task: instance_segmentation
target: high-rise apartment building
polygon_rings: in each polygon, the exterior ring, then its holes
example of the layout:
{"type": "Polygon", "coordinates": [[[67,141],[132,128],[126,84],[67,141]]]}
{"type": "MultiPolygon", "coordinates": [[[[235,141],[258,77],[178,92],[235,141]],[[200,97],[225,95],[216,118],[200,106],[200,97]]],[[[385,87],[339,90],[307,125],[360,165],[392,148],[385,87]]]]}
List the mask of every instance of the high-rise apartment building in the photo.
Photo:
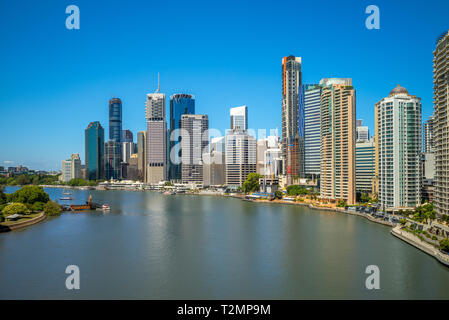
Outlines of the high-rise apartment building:
{"type": "Polygon", "coordinates": [[[143,181],[145,177],[146,167],[146,131],[139,131],[138,133],[137,140],[137,144],[138,164],[138,172],[139,180],[143,181]]]}
{"type": "Polygon", "coordinates": [[[304,116],[304,169],[306,178],[315,179],[320,175],[320,139],[321,117],[321,93],[322,87],[317,84],[305,84],[302,86],[303,94],[304,116]]]}
{"type": "Polygon", "coordinates": [[[203,182],[203,169],[202,156],[204,152],[208,151],[208,115],[195,115],[185,114],[181,116],[181,147],[182,153],[181,157],[182,175],[182,182],[185,183],[203,182]]]}
{"type": "Polygon", "coordinates": [[[109,100],[109,140],[113,140],[117,142],[122,142],[122,103],[120,99],[118,98],[113,98],[109,100]]]}
{"type": "Polygon", "coordinates": [[[226,184],[225,165],[225,137],[217,137],[211,138],[210,143],[210,151],[203,153],[203,186],[220,186],[226,184]]]}
{"type": "Polygon", "coordinates": [[[420,98],[410,95],[406,89],[399,85],[390,92],[389,96],[383,99],[375,105],[376,119],[376,149],[378,165],[379,203],[383,209],[409,207],[417,207],[420,203],[421,182],[420,163],[421,139],[421,102],[420,98]]]}
{"type": "Polygon", "coordinates": [[[226,168],[226,184],[232,186],[242,186],[248,175],[256,172],[256,139],[252,136],[248,135],[246,131],[238,130],[231,130],[226,136],[225,144],[226,146],[225,156],[226,168]]]}
{"type": "Polygon", "coordinates": [[[67,159],[69,160],[63,160],[62,163],[62,172],[61,181],[63,182],[67,182],[71,180],[72,174],[72,163],[71,159],[67,159]]]}
{"type": "Polygon", "coordinates": [[[356,191],[358,192],[371,194],[373,190],[373,181],[375,174],[375,140],[372,138],[371,140],[367,141],[363,139],[356,142],[356,191]]]}
{"type": "Polygon", "coordinates": [[[326,199],[339,200],[343,200],[348,204],[354,204],[356,200],[355,181],[355,151],[356,101],[355,90],[352,85],[352,80],[343,78],[333,78],[331,79],[322,79],[319,84],[323,86],[321,97],[321,141],[320,156],[321,160],[320,175],[320,197],[326,199]]]}
{"type": "Polygon", "coordinates": [[[298,119],[299,109],[300,94],[302,82],[301,58],[291,55],[282,59],[282,152],[286,163],[284,167],[287,178],[287,185],[292,185],[294,177],[300,177],[300,152],[303,152],[303,143],[300,139],[299,124],[299,117],[298,119]]]}
{"type": "Polygon", "coordinates": [[[423,152],[426,153],[430,153],[434,151],[434,143],[433,130],[434,116],[430,116],[428,120],[423,124],[422,143],[423,152]]]}
{"type": "Polygon", "coordinates": [[[71,160],[72,164],[71,169],[71,173],[72,179],[76,179],[81,178],[81,162],[79,154],[76,153],[71,155],[71,160]]]}
{"type": "Polygon", "coordinates": [[[449,29],[437,39],[433,62],[434,64],[434,122],[433,127],[435,159],[435,176],[434,201],[435,209],[438,215],[449,215],[449,125],[448,121],[449,113],[449,29]]]}
{"type": "Polygon", "coordinates": [[[187,114],[195,114],[195,96],[188,94],[173,94],[170,99],[170,120],[169,155],[169,179],[181,180],[181,147],[180,142],[181,136],[180,132],[182,115],[187,114]]]}
{"type": "Polygon", "coordinates": [[[248,130],[248,120],[247,107],[248,106],[244,105],[243,106],[231,108],[230,110],[230,114],[231,126],[230,125],[231,130],[248,130]]]}
{"type": "Polygon", "coordinates": [[[86,175],[89,180],[98,180],[104,178],[104,130],[99,121],[94,121],[96,122],[91,122],[85,130],[85,157],[86,175]]]}
{"type": "Polygon", "coordinates": [[[112,179],[116,180],[121,179],[122,175],[122,170],[121,165],[122,161],[121,159],[122,155],[121,153],[122,147],[121,143],[114,140],[110,140],[105,143],[104,152],[105,150],[104,161],[105,179],[108,180],[112,179]]]}
{"type": "Polygon", "coordinates": [[[147,94],[146,107],[147,132],[146,137],[146,159],[147,163],[146,176],[145,182],[149,183],[157,183],[167,179],[167,127],[165,119],[165,94],[159,92],[159,84],[156,93],[151,94],[147,94]]]}

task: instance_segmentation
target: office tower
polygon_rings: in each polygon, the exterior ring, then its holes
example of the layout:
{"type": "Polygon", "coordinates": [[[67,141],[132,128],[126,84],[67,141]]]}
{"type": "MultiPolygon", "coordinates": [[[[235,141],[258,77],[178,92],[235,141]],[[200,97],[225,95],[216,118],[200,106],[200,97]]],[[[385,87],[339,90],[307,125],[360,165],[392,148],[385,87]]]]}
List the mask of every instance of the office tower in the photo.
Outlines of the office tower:
{"type": "Polygon", "coordinates": [[[225,152],[216,151],[211,149],[211,151],[207,153],[203,153],[203,186],[221,186],[226,183],[225,168],[225,152]]]}
{"type": "Polygon", "coordinates": [[[104,149],[105,151],[104,159],[105,163],[104,165],[105,175],[105,179],[108,180],[112,179],[114,180],[121,179],[122,175],[121,158],[122,154],[121,153],[122,148],[121,147],[121,143],[114,140],[111,140],[107,142],[106,141],[104,149]]]}
{"type": "Polygon", "coordinates": [[[376,138],[379,166],[378,165],[379,203],[383,209],[403,207],[415,207],[420,204],[421,175],[420,171],[421,129],[421,103],[420,98],[410,95],[406,89],[398,85],[397,87],[392,90],[388,96],[376,104],[375,111],[377,114],[376,121],[376,138]]]}
{"type": "Polygon", "coordinates": [[[185,114],[181,116],[181,147],[182,153],[181,157],[182,177],[182,183],[193,183],[203,183],[203,173],[202,154],[206,151],[208,151],[208,115],[195,115],[185,114]]]}
{"type": "Polygon", "coordinates": [[[238,130],[231,130],[226,136],[225,144],[226,148],[225,152],[226,174],[226,184],[230,186],[242,186],[248,175],[256,172],[256,142],[255,138],[247,134],[246,131],[238,130]]]}
{"type": "Polygon", "coordinates": [[[138,164],[138,154],[135,153],[130,156],[129,163],[127,164],[126,173],[126,179],[136,181],[140,179],[139,175],[138,164]]]}
{"type": "Polygon", "coordinates": [[[369,130],[368,126],[363,126],[363,120],[357,120],[356,123],[356,141],[364,142],[369,141],[370,137],[369,136],[369,130]]]}
{"type": "Polygon", "coordinates": [[[117,142],[122,142],[122,103],[120,99],[118,98],[113,98],[109,100],[109,140],[113,140],[117,142]]]}
{"type": "Polygon", "coordinates": [[[321,160],[320,175],[320,195],[322,198],[335,200],[343,200],[350,205],[356,202],[355,182],[355,125],[356,103],[355,90],[352,85],[352,80],[345,78],[332,78],[330,79],[323,79],[319,82],[323,87],[321,97],[321,141],[320,156],[321,160]]]}
{"type": "Polygon", "coordinates": [[[231,130],[248,130],[248,121],[247,123],[248,116],[247,111],[247,107],[248,106],[244,105],[243,106],[231,108],[230,110],[230,114],[231,126],[230,125],[231,130]]]}
{"type": "Polygon", "coordinates": [[[140,131],[138,132],[137,141],[138,164],[139,180],[143,181],[145,179],[146,165],[146,131],[140,131]]]}
{"type": "Polygon", "coordinates": [[[422,139],[423,152],[425,153],[429,153],[434,152],[434,143],[433,130],[434,116],[430,116],[428,120],[424,122],[423,129],[423,135],[422,139]]]}
{"type": "Polygon", "coordinates": [[[372,137],[372,139],[368,141],[364,140],[360,140],[356,142],[356,191],[362,193],[366,193],[371,194],[373,190],[373,181],[375,174],[375,141],[372,137]]]}
{"type": "Polygon", "coordinates": [[[282,151],[286,164],[285,166],[287,178],[287,185],[292,185],[294,177],[299,177],[300,173],[300,136],[298,119],[300,94],[302,84],[301,61],[300,57],[291,56],[282,58],[282,151]]]}
{"type": "Polygon", "coordinates": [[[321,98],[321,86],[317,84],[305,84],[303,87],[304,119],[304,170],[306,178],[315,179],[320,175],[320,139],[321,117],[321,110],[320,112],[321,104],[320,102],[321,98]]]}
{"type": "Polygon", "coordinates": [[[72,179],[76,179],[81,178],[81,162],[79,154],[72,154],[71,157],[72,166],[71,167],[71,175],[72,179]]]}
{"type": "Polygon", "coordinates": [[[122,142],[133,142],[133,133],[129,130],[123,130],[122,137],[122,142]]]}
{"type": "Polygon", "coordinates": [[[129,163],[129,160],[132,154],[136,153],[136,144],[132,142],[123,142],[122,145],[122,162],[129,163]]]}
{"type": "Polygon", "coordinates": [[[181,116],[185,114],[195,114],[195,96],[188,94],[175,94],[170,97],[170,116],[169,155],[169,179],[181,180],[181,155],[180,140],[181,136],[180,132],[181,124],[181,116]]]}
{"type": "Polygon", "coordinates": [[[147,94],[146,107],[147,132],[146,137],[146,163],[147,161],[146,177],[145,181],[148,183],[158,183],[167,179],[167,127],[165,119],[165,94],[159,92],[159,84],[156,92],[152,94],[147,94]]]}
{"type": "Polygon", "coordinates": [[[435,209],[438,215],[449,215],[449,147],[448,143],[449,137],[449,127],[448,123],[449,107],[449,31],[442,34],[437,40],[436,47],[434,54],[434,107],[435,113],[433,128],[434,140],[435,162],[435,178],[434,201],[435,209]]]}
{"type": "Polygon", "coordinates": [[[90,180],[96,180],[103,179],[104,175],[104,130],[99,121],[94,121],[96,122],[91,122],[85,130],[85,162],[87,178],[90,180]]]}
{"type": "Polygon", "coordinates": [[[62,163],[62,172],[61,181],[63,182],[67,182],[71,180],[72,178],[72,163],[71,159],[67,159],[69,160],[63,160],[62,163]]]}

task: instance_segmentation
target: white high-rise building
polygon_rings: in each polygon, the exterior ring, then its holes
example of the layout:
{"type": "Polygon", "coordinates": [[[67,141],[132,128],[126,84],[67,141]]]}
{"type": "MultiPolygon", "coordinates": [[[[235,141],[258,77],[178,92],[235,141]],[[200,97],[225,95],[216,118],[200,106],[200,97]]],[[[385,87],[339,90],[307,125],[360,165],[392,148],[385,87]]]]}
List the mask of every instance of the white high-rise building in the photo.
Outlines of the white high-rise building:
{"type": "Polygon", "coordinates": [[[233,130],[226,135],[226,150],[225,155],[226,161],[226,184],[232,186],[242,186],[248,175],[256,172],[256,139],[245,132],[240,130],[233,130]]]}
{"type": "Polygon", "coordinates": [[[70,159],[64,160],[62,162],[62,175],[61,179],[63,182],[67,182],[73,179],[76,179],[81,178],[81,162],[79,154],[72,154],[70,159]]]}
{"type": "Polygon", "coordinates": [[[383,99],[375,105],[376,121],[376,156],[378,164],[379,203],[383,209],[393,208],[414,207],[420,205],[421,185],[420,159],[421,143],[421,99],[415,96],[410,95],[406,89],[399,85],[391,91],[389,96],[383,99]]]}

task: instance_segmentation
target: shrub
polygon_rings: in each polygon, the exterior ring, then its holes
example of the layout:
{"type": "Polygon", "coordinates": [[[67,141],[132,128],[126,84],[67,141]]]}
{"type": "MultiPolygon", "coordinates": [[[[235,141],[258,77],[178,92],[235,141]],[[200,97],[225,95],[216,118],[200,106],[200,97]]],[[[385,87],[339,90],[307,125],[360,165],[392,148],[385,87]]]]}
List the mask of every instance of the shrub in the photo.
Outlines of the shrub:
{"type": "Polygon", "coordinates": [[[275,198],[280,199],[282,199],[283,195],[284,194],[280,191],[279,190],[275,191],[275,198]]]}
{"type": "Polygon", "coordinates": [[[444,239],[440,241],[440,249],[444,251],[449,253],[449,239],[444,239]]]}
{"type": "Polygon", "coordinates": [[[31,210],[35,212],[39,212],[43,211],[44,205],[44,203],[40,202],[36,202],[31,206],[31,210]]]}
{"type": "Polygon", "coordinates": [[[26,206],[22,203],[12,203],[8,205],[1,211],[4,217],[15,214],[24,214],[26,215],[30,213],[30,212],[26,206]]]}
{"type": "Polygon", "coordinates": [[[433,237],[432,235],[432,240],[437,240],[438,238],[434,235],[433,237]]]}
{"type": "Polygon", "coordinates": [[[60,206],[57,202],[49,201],[44,205],[43,209],[44,213],[48,216],[56,216],[60,215],[61,211],[61,207],[60,206]]]}

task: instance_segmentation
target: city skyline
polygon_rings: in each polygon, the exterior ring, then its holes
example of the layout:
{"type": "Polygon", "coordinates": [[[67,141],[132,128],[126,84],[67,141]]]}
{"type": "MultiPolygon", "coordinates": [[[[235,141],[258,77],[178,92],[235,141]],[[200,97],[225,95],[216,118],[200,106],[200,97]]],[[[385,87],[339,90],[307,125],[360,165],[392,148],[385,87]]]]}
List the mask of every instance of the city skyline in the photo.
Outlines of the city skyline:
{"type": "MultiPolygon", "coordinates": [[[[291,27],[298,30],[307,25],[317,29],[314,35],[299,33],[293,40],[280,34],[280,27],[274,23],[259,31],[250,28],[250,23],[257,21],[272,11],[281,10],[274,5],[260,4],[244,26],[229,26],[230,30],[221,29],[222,20],[215,22],[208,19],[211,29],[198,37],[207,44],[195,43],[177,53],[172,43],[182,19],[169,29],[160,49],[142,56],[141,35],[151,29],[152,25],[142,25],[129,19],[130,26],[108,24],[106,18],[120,8],[129,16],[137,16],[142,9],[113,4],[103,7],[80,0],[81,30],[71,33],[63,27],[65,5],[30,4],[30,13],[23,12],[21,4],[9,4],[7,10],[10,14],[2,20],[2,30],[14,30],[23,37],[12,38],[10,34],[5,34],[5,50],[0,54],[3,72],[0,78],[1,95],[0,110],[4,118],[13,120],[3,122],[2,133],[15,139],[1,139],[0,166],[15,166],[22,164],[33,169],[51,170],[60,169],[60,161],[77,152],[84,159],[84,140],[80,134],[91,121],[98,121],[106,129],[108,100],[115,96],[123,101],[123,127],[132,131],[135,135],[146,128],[143,103],[146,94],[153,92],[158,72],[161,72],[161,91],[168,96],[177,93],[188,93],[196,96],[196,114],[209,114],[210,127],[223,131],[229,127],[228,108],[241,105],[248,105],[249,128],[281,131],[279,62],[282,57],[292,54],[302,58],[303,83],[316,83],[323,77],[351,77],[357,92],[357,119],[362,119],[374,132],[374,104],[399,83],[422,98],[423,110],[422,118],[425,122],[433,112],[432,54],[437,36],[447,29],[443,7],[436,16],[429,8],[416,9],[416,4],[401,5],[382,1],[378,4],[381,11],[381,30],[367,30],[364,25],[367,16],[364,11],[368,3],[352,4],[346,1],[338,10],[342,17],[330,21],[349,33],[354,41],[350,50],[320,53],[316,36],[327,29],[307,18],[306,11],[312,14],[318,11],[318,5],[305,4],[300,7],[305,20],[292,22],[291,27]],[[208,58],[211,51],[221,51],[222,43],[211,36],[218,32],[232,35],[234,46],[241,46],[243,51],[231,53],[227,50],[219,54],[218,59],[208,58]],[[20,24],[32,13],[48,23],[35,30],[22,29],[14,19],[20,17],[20,24]],[[40,54],[30,55],[20,48],[26,44],[31,45],[39,39],[40,54]],[[116,47],[117,53],[104,54],[111,37],[124,44],[116,47]],[[398,49],[384,53],[379,48],[393,44],[398,49]],[[395,23],[402,20],[422,22],[403,26],[395,23]],[[89,52],[82,49],[88,45],[93,45],[95,54],[89,57],[89,52]],[[407,50],[406,44],[412,39],[416,45],[414,50],[407,50]],[[36,131],[35,139],[26,139],[28,130],[36,131]],[[139,32],[128,39],[126,31],[135,29],[139,32]],[[30,117],[20,118],[16,112],[19,108],[30,117]],[[93,44],[102,32],[106,38],[93,44]],[[138,55],[135,62],[129,62],[130,55],[138,55]],[[175,53],[184,57],[174,63],[175,53]],[[65,53],[58,59],[54,58],[62,49],[65,53]],[[96,18],[106,23],[93,25],[96,18]],[[16,139],[24,142],[20,147],[15,143],[16,139]],[[272,48],[266,50],[266,39],[272,48]],[[65,134],[53,134],[58,131],[65,134]]],[[[250,3],[242,3],[236,12],[229,12],[232,18],[250,14],[250,3]]],[[[182,34],[182,38],[199,25],[193,23],[182,34]]],[[[157,41],[161,37],[151,31],[157,41]]],[[[330,18],[328,12],[322,18],[330,18]]],[[[336,5],[329,1],[328,6],[336,5]]]]}

